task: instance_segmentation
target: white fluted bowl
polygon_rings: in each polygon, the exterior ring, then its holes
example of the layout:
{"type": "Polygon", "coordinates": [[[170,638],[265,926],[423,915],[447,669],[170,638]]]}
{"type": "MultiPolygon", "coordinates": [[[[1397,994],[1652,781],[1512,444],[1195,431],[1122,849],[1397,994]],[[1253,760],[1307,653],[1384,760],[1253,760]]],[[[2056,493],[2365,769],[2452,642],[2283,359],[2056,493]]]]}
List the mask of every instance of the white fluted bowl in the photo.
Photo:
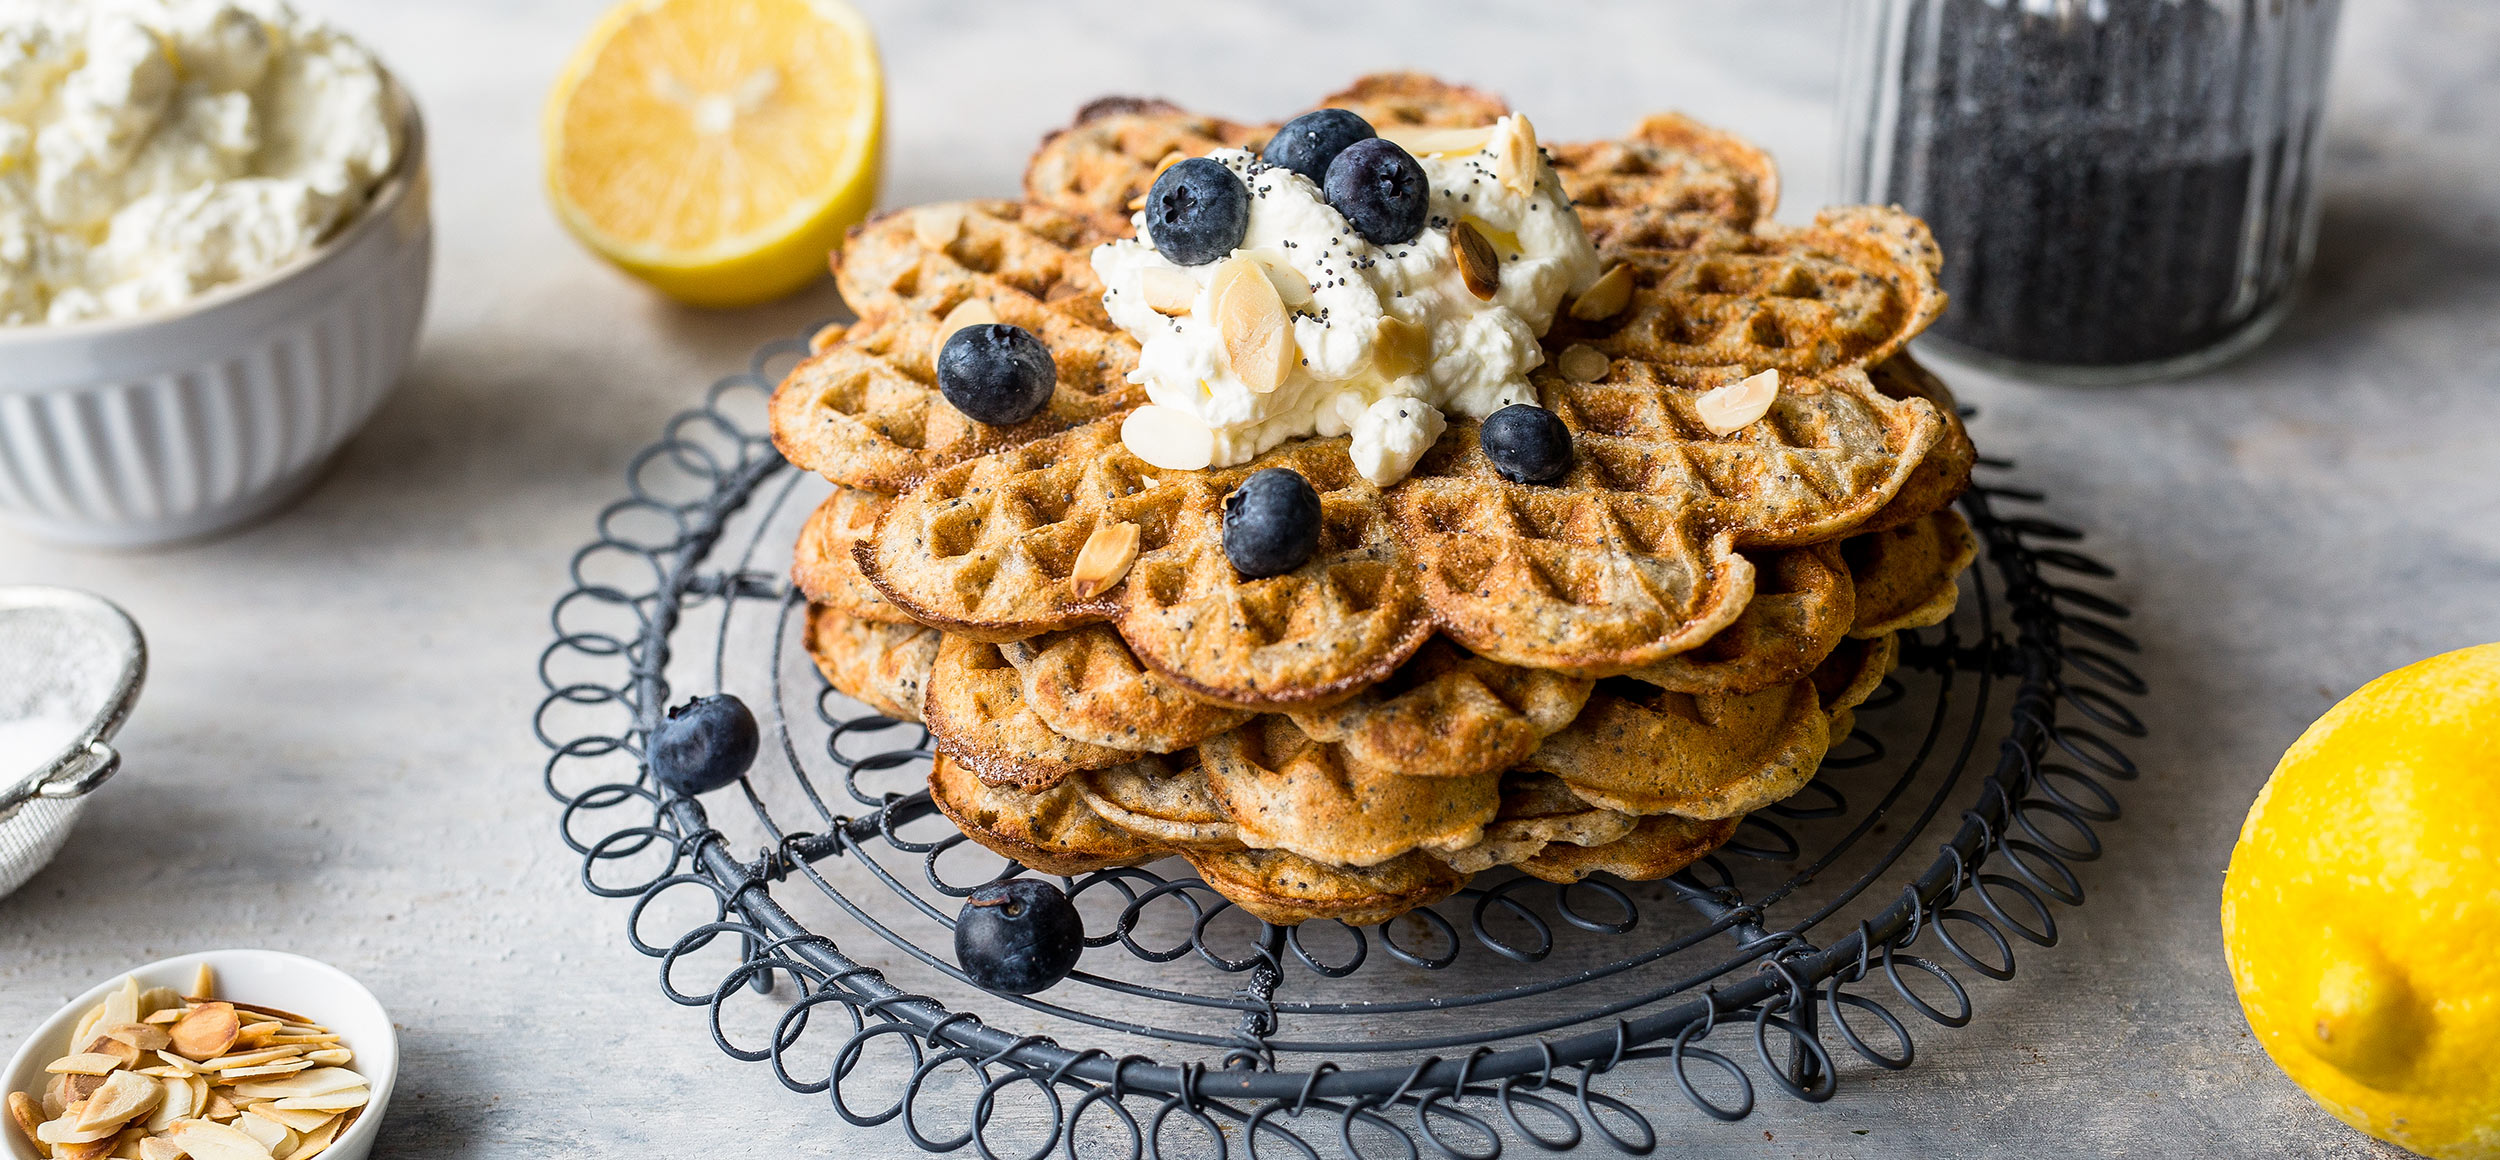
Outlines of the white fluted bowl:
{"type": "Polygon", "coordinates": [[[216,291],[164,314],[72,324],[0,327],[0,520],[46,540],[132,547],[181,540],[230,528],[280,507],[311,482],[325,462],[371,417],[404,370],[419,329],[429,286],[432,242],[428,174],[421,118],[404,94],[398,97],[406,127],[404,155],[360,217],[310,255],[264,277],[216,291]]]}

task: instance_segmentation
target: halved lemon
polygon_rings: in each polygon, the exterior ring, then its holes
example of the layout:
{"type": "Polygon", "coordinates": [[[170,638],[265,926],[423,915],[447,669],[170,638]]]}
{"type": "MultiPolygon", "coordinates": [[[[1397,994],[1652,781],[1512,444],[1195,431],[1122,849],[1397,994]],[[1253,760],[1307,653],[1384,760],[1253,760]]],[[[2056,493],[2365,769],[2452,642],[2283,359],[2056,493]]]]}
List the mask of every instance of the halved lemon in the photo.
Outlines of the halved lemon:
{"type": "Polygon", "coordinates": [[[826,256],[875,202],[880,166],[884,87],[874,40],[865,19],[844,0],[628,0],[609,11],[571,59],[549,97],[544,122],[547,178],[555,210],[568,229],[598,254],[675,299],[702,306],[745,306],[793,293],[826,273],[826,256]]]}

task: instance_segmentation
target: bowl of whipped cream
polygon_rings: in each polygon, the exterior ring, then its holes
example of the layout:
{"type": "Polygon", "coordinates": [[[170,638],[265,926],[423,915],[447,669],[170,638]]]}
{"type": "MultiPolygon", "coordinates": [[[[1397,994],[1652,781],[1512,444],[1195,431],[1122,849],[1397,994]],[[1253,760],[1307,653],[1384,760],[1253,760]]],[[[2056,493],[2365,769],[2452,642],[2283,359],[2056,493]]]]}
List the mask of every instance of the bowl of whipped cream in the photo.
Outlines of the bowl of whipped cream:
{"type": "Polygon", "coordinates": [[[50,541],[118,546],[164,543],[223,531],[275,510],[302,491],[383,401],[407,363],[425,307],[432,249],[423,127],[413,101],[370,51],[334,27],[297,14],[281,0],[25,0],[0,6],[0,522],[50,541]]]}

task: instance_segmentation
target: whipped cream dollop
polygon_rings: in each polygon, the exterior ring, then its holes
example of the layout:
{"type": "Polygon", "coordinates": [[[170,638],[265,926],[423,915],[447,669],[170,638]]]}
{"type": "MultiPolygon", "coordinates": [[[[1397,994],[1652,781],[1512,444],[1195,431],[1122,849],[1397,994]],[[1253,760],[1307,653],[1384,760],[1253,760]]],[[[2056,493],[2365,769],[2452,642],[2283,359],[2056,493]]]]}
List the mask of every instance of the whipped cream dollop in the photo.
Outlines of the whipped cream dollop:
{"type": "Polygon", "coordinates": [[[1107,242],[1092,253],[1110,317],[1142,343],[1140,362],[1130,379],[1143,385],[1151,401],[1123,427],[1130,450],[1157,466],[1181,470],[1239,464],[1291,438],[1350,434],[1353,463],[1368,480],[1384,486],[1404,477],[1443,431],[1449,411],[1479,419],[1508,404],[1537,401],[1526,375],[1544,360],[1538,342],[1565,296],[1586,288],[1599,274],[1597,254],[1525,118],[1513,114],[1490,128],[1412,138],[1430,189],[1427,225],[1409,242],[1378,245],[1358,234],[1310,179],[1235,148],[1208,154],[1240,177],[1250,192],[1247,231],[1230,258],[1194,267],[1177,266],[1156,250],[1141,213],[1138,239],[1107,242]],[[1271,279],[1290,317],[1292,351],[1282,383],[1262,392],[1235,373],[1214,295],[1226,266],[1245,256],[1271,279]],[[1498,265],[1498,284],[1486,298],[1471,289],[1454,252],[1453,229],[1462,223],[1487,240],[1498,265]]]}
{"type": "Polygon", "coordinates": [[[372,54],[335,29],[300,17],[281,0],[0,0],[0,325],[65,322],[148,313],[278,268],[308,253],[357,214],[404,148],[386,74],[372,54]]]}

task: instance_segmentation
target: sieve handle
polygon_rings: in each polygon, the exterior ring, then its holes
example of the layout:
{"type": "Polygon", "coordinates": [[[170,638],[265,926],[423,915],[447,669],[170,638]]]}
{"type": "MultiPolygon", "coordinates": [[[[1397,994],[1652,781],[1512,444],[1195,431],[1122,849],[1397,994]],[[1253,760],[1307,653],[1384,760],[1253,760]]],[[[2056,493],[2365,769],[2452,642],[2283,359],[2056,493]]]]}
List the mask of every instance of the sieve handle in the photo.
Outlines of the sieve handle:
{"type": "Polygon", "coordinates": [[[113,775],[122,763],[119,752],[100,740],[89,743],[81,755],[71,761],[38,788],[36,796],[63,800],[81,797],[93,791],[113,775]]]}

